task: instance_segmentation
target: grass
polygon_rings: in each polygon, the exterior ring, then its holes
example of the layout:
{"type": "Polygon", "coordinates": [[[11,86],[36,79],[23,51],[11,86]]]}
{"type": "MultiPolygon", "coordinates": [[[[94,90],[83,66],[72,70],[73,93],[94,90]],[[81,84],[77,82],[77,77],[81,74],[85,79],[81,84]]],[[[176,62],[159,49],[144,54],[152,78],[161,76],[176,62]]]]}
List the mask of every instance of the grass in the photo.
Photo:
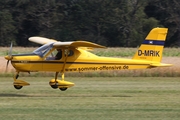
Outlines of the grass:
{"type": "MultiPolygon", "coordinates": [[[[138,48],[124,48],[120,47],[118,48],[114,48],[100,49],[96,49],[93,51],[92,52],[97,55],[101,56],[112,57],[130,57],[134,56],[134,55],[138,48]]],[[[175,57],[180,56],[180,48],[164,48],[163,55],[165,57],[175,57]]]]}
{"type": "MultiPolygon", "coordinates": [[[[12,54],[16,54],[25,53],[30,53],[36,49],[38,48],[35,47],[13,47],[12,50],[12,54]]],[[[7,47],[0,47],[0,56],[3,56],[8,55],[9,49],[11,48],[7,47]]]]}
{"type": "MultiPolygon", "coordinates": [[[[100,56],[113,57],[132,57],[134,55],[138,48],[126,48],[118,47],[120,48],[115,48],[99,49],[93,49],[95,50],[91,52],[93,53],[100,56]]],[[[164,48],[163,56],[168,57],[175,57],[180,56],[180,48],[164,48]]],[[[12,54],[29,53],[30,53],[36,49],[35,47],[13,47],[12,54]]],[[[0,47],[0,56],[4,56],[8,54],[9,48],[7,47],[0,47]]]]}
{"type": "Polygon", "coordinates": [[[29,82],[30,82],[31,86],[24,87],[22,90],[15,90],[12,86],[12,78],[8,77],[0,77],[1,84],[0,85],[0,115],[2,120],[17,120],[15,119],[22,120],[52,120],[56,119],[69,120],[113,120],[115,119],[128,120],[179,120],[180,116],[180,81],[179,77],[104,77],[70,77],[66,79],[75,83],[76,85],[64,92],[57,90],[52,89],[48,84],[50,77],[19,77],[29,82]]]}

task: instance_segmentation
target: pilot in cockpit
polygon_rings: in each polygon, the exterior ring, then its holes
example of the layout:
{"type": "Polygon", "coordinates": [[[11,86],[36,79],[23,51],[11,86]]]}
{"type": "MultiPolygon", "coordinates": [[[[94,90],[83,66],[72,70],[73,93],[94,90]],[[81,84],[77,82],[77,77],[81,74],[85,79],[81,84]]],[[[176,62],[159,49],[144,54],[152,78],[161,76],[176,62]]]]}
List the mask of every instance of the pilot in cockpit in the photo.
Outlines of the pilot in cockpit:
{"type": "Polygon", "coordinates": [[[60,60],[62,57],[62,50],[61,49],[57,49],[58,52],[57,53],[55,57],[55,60],[60,60]]]}

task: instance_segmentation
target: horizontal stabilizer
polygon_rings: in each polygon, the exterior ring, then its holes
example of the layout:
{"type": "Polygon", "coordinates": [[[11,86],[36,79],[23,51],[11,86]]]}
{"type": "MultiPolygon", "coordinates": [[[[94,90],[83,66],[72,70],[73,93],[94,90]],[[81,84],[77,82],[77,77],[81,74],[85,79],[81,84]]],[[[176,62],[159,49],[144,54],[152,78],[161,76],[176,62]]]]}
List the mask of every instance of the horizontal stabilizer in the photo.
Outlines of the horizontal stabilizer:
{"type": "Polygon", "coordinates": [[[169,67],[173,65],[174,64],[170,64],[158,63],[152,63],[151,66],[156,67],[169,67]]]}

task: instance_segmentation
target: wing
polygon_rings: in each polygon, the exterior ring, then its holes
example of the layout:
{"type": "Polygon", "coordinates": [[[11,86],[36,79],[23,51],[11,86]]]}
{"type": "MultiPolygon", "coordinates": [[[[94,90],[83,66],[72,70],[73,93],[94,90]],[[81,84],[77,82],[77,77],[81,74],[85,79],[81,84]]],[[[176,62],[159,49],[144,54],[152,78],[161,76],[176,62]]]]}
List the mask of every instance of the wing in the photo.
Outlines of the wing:
{"type": "Polygon", "coordinates": [[[105,48],[107,47],[103,46],[90,42],[84,41],[76,41],[72,42],[58,42],[54,43],[54,45],[53,46],[58,48],[59,47],[75,47],[73,48],[81,47],[85,47],[86,49],[97,48],[105,48]]]}
{"type": "Polygon", "coordinates": [[[34,42],[39,44],[43,44],[42,45],[47,43],[56,42],[58,41],[55,40],[42,37],[31,37],[30,36],[29,41],[34,42]]]}
{"type": "Polygon", "coordinates": [[[60,48],[65,47],[72,47],[76,48],[79,47],[83,48],[82,47],[87,50],[89,49],[96,48],[105,48],[107,47],[103,46],[90,42],[84,41],[78,41],[66,42],[62,42],[51,39],[46,38],[42,37],[31,37],[30,36],[29,41],[34,42],[39,44],[43,44],[41,45],[49,43],[54,43],[53,46],[57,48],[62,47],[60,48]]]}

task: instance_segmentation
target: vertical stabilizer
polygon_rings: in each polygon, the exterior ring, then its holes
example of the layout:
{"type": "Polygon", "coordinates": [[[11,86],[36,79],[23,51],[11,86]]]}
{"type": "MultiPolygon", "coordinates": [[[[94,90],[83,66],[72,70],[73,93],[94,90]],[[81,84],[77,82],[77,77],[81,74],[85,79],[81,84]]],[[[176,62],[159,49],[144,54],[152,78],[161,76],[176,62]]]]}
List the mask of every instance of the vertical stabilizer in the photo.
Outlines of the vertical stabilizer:
{"type": "Polygon", "coordinates": [[[160,62],[162,58],[162,55],[165,42],[168,29],[166,28],[156,28],[152,29],[143,42],[134,56],[133,59],[140,60],[144,60],[156,62],[160,62]]]}

